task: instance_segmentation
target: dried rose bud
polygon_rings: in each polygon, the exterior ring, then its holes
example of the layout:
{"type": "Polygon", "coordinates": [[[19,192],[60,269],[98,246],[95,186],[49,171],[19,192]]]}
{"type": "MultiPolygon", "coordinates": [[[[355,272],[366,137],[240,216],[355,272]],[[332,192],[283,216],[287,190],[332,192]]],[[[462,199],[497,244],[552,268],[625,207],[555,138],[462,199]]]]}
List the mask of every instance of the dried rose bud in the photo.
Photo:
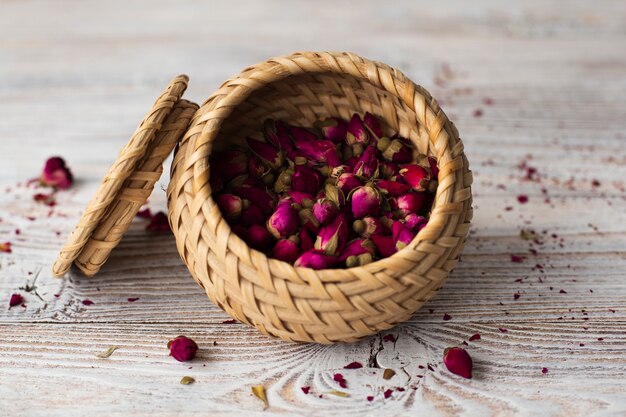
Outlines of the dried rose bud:
{"type": "Polygon", "coordinates": [[[363,153],[356,164],[354,169],[354,173],[359,176],[367,178],[368,179],[377,177],[378,171],[379,161],[378,161],[376,148],[372,146],[368,146],[363,153]]]}
{"type": "Polygon", "coordinates": [[[385,228],[379,219],[371,216],[366,216],[361,219],[358,219],[353,222],[353,230],[359,235],[365,238],[367,238],[373,235],[379,235],[385,233],[385,228]]]}
{"type": "Polygon", "coordinates": [[[362,266],[372,262],[373,261],[373,257],[374,256],[369,253],[363,253],[363,254],[356,256],[349,256],[346,260],[346,266],[350,268],[358,266],[362,266]]]}
{"type": "Polygon", "coordinates": [[[346,261],[348,257],[352,256],[357,257],[360,255],[367,253],[374,256],[376,248],[374,244],[371,240],[367,239],[358,238],[348,243],[339,256],[339,261],[346,261]]]}
{"type": "Polygon", "coordinates": [[[329,182],[327,182],[324,189],[325,194],[325,198],[333,202],[339,207],[345,205],[345,193],[341,189],[329,182]]]}
{"type": "Polygon", "coordinates": [[[15,293],[11,295],[9,302],[9,308],[22,304],[24,301],[23,295],[15,293]]]}
{"type": "Polygon", "coordinates": [[[392,227],[392,236],[395,242],[396,247],[397,251],[402,249],[411,243],[416,234],[409,229],[404,226],[400,221],[394,221],[392,227]]]}
{"type": "Polygon", "coordinates": [[[62,157],[51,157],[46,162],[39,180],[42,185],[49,186],[60,189],[69,189],[73,183],[73,176],[62,157]]]}
{"type": "Polygon", "coordinates": [[[267,228],[272,235],[277,238],[286,237],[296,232],[299,226],[299,218],[298,213],[289,202],[284,201],[278,204],[273,214],[269,218],[267,222],[267,228]]]}
{"type": "Polygon", "coordinates": [[[303,267],[315,269],[317,270],[330,268],[336,265],[338,261],[336,257],[327,255],[323,251],[313,250],[305,252],[295,261],[294,266],[299,267],[303,267]]]}
{"type": "Polygon", "coordinates": [[[275,197],[265,189],[254,187],[239,186],[233,188],[233,193],[242,198],[249,200],[252,204],[257,206],[264,214],[268,215],[272,213],[276,203],[275,197]]]}
{"type": "Polygon", "coordinates": [[[152,217],[149,224],[145,228],[146,230],[154,232],[166,232],[171,230],[169,224],[167,215],[164,212],[160,211],[155,214],[152,217]]]}
{"type": "Polygon", "coordinates": [[[382,257],[388,257],[394,254],[397,250],[396,245],[394,240],[392,236],[378,235],[372,235],[370,238],[374,243],[378,251],[382,257]]]}
{"type": "Polygon", "coordinates": [[[366,126],[363,122],[358,114],[354,114],[348,123],[346,138],[346,143],[349,145],[353,145],[356,143],[367,145],[370,140],[370,133],[366,126]]]}
{"type": "Polygon", "coordinates": [[[472,372],[473,364],[470,356],[465,349],[458,347],[454,347],[450,348],[446,348],[444,351],[443,361],[448,370],[454,374],[467,379],[472,379],[472,372]]]}
{"type": "MultiPolygon", "coordinates": [[[[248,204],[247,207],[242,210],[241,216],[239,220],[239,224],[245,227],[249,227],[256,224],[259,225],[264,225],[266,221],[266,217],[262,211],[255,205],[251,204],[248,204]]],[[[247,200],[243,200],[245,205],[247,200]]]]}
{"type": "Polygon", "coordinates": [[[261,161],[273,169],[278,169],[282,165],[284,160],[284,153],[275,147],[268,143],[251,138],[246,138],[246,142],[253,153],[259,157],[261,161]]]}
{"type": "Polygon", "coordinates": [[[217,152],[212,156],[210,165],[211,169],[211,177],[220,177],[223,183],[227,183],[236,177],[247,173],[247,169],[249,156],[243,152],[236,150],[230,150],[232,151],[217,152]]]}
{"type": "Polygon", "coordinates": [[[377,138],[381,138],[383,135],[382,127],[379,119],[375,116],[368,112],[366,112],[363,118],[364,123],[373,135],[377,138]]]}
{"type": "Polygon", "coordinates": [[[428,160],[433,178],[438,178],[439,170],[437,162],[437,160],[431,157],[428,157],[428,160]]]}
{"type": "Polygon", "coordinates": [[[198,349],[198,345],[191,339],[184,336],[179,336],[174,339],[168,342],[167,346],[170,350],[170,356],[171,356],[178,361],[183,362],[192,360],[196,355],[198,349]]]}
{"type": "Polygon", "coordinates": [[[298,165],[295,167],[295,171],[292,176],[291,185],[291,190],[303,192],[313,195],[319,190],[320,186],[320,174],[316,170],[303,165],[298,165]]]}
{"type": "Polygon", "coordinates": [[[267,175],[270,171],[270,169],[260,162],[259,158],[253,156],[249,158],[247,165],[248,174],[253,178],[258,179],[262,178],[267,175]]]}
{"type": "Polygon", "coordinates": [[[297,127],[291,127],[291,134],[293,138],[296,151],[288,155],[294,160],[296,155],[302,155],[305,159],[319,163],[326,163],[328,166],[333,167],[341,165],[341,162],[334,144],[332,141],[326,140],[321,140],[313,133],[305,129],[297,127]]]}
{"type": "Polygon", "coordinates": [[[278,176],[274,185],[274,192],[278,193],[290,190],[291,187],[292,177],[295,172],[293,168],[287,168],[282,170],[278,176]]]}
{"type": "Polygon", "coordinates": [[[397,197],[407,193],[411,190],[411,186],[407,184],[401,183],[396,181],[384,180],[380,180],[376,182],[376,187],[383,192],[386,196],[397,197]]]}
{"type": "Polygon", "coordinates": [[[315,242],[315,249],[324,251],[327,255],[334,255],[340,253],[346,245],[349,233],[347,220],[344,215],[339,214],[332,222],[325,226],[319,231],[317,239],[315,242]]]}
{"type": "Polygon", "coordinates": [[[300,249],[297,242],[291,239],[280,239],[276,244],[272,250],[272,257],[283,261],[288,263],[293,264],[300,255],[300,249]]]}
{"type": "Polygon", "coordinates": [[[301,207],[310,208],[314,205],[314,199],[313,195],[304,192],[298,191],[288,191],[286,199],[290,200],[294,203],[299,204],[301,207]]]}
{"type": "Polygon", "coordinates": [[[352,214],[356,220],[369,215],[371,216],[379,213],[381,205],[381,198],[379,192],[372,186],[367,185],[357,188],[350,194],[352,214]]]}
{"type": "Polygon", "coordinates": [[[298,211],[299,220],[302,227],[316,234],[319,230],[320,224],[319,222],[313,213],[312,209],[307,208],[303,208],[298,211]]]}
{"type": "Polygon", "coordinates": [[[430,175],[428,171],[423,167],[419,165],[415,164],[403,166],[399,173],[403,178],[407,184],[417,191],[424,191],[427,189],[430,179],[430,175]]]}
{"type": "Polygon", "coordinates": [[[344,173],[339,176],[337,180],[336,185],[343,193],[344,195],[348,195],[352,190],[363,185],[361,180],[353,173],[344,173]]]}
{"type": "Polygon", "coordinates": [[[280,121],[276,121],[269,119],[264,122],[264,130],[263,132],[266,142],[271,144],[277,148],[285,152],[293,150],[293,145],[289,136],[289,127],[284,123],[280,121]]]}
{"type": "Polygon", "coordinates": [[[268,230],[264,227],[260,225],[253,225],[246,231],[245,236],[242,237],[251,248],[256,249],[262,252],[266,252],[272,245],[274,240],[272,236],[268,230]]]}
{"type": "Polygon", "coordinates": [[[398,210],[402,215],[404,217],[411,213],[416,213],[424,206],[427,199],[427,193],[410,192],[398,197],[396,200],[398,210]]]}
{"type": "Polygon", "coordinates": [[[312,209],[314,215],[317,220],[320,224],[324,225],[334,219],[339,212],[338,206],[332,201],[328,199],[324,198],[317,201],[314,205],[312,209]]]}
{"type": "Polygon", "coordinates": [[[298,236],[300,241],[300,249],[304,252],[311,250],[314,248],[314,242],[309,231],[305,228],[301,228],[299,234],[298,232],[298,236]]]}
{"type": "Polygon", "coordinates": [[[428,223],[428,219],[415,213],[410,213],[404,218],[405,226],[406,227],[416,233],[423,229],[428,223]]]}
{"type": "Polygon", "coordinates": [[[324,120],[318,124],[318,125],[322,132],[325,139],[329,140],[335,143],[340,143],[345,141],[347,130],[347,123],[343,120],[339,118],[332,117],[324,120]]]}
{"type": "Polygon", "coordinates": [[[381,152],[382,157],[388,161],[399,163],[410,163],[412,159],[413,155],[411,148],[404,142],[398,139],[391,139],[384,137],[377,142],[377,147],[381,152]]]}
{"type": "Polygon", "coordinates": [[[400,168],[395,163],[391,162],[380,162],[379,165],[379,173],[381,177],[387,179],[391,179],[397,175],[398,175],[400,168]]]}
{"type": "Polygon", "coordinates": [[[241,215],[244,207],[244,203],[241,198],[232,194],[221,194],[217,200],[217,204],[224,218],[231,221],[238,219],[241,215]]]}

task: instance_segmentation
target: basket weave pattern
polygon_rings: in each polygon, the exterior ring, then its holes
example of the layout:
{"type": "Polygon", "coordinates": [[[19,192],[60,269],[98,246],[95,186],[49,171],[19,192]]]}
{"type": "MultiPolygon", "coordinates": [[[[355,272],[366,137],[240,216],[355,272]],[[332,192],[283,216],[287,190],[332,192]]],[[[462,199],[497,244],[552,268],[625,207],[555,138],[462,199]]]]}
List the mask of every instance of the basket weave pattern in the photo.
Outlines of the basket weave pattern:
{"type": "Polygon", "coordinates": [[[407,319],[440,288],[449,273],[455,266],[467,235],[472,214],[471,182],[472,176],[456,129],[429,93],[393,68],[347,53],[297,53],[290,56],[275,58],[244,70],[240,75],[225,82],[197,111],[175,154],[168,191],[169,218],[179,252],[194,278],[206,291],[210,299],[233,317],[258,328],[261,332],[292,341],[328,343],[354,340],[389,328],[407,319]],[[213,151],[243,144],[245,137],[259,131],[265,118],[279,119],[294,125],[311,126],[317,120],[332,116],[348,119],[352,114],[366,111],[383,119],[389,130],[386,134],[396,132],[412,141],[420,153],[436,157],[439,167],[439,184],[429,223],[408,246],[392,256],[367,265],[348,269],[316,270],[294,267],[250,248],[232,232],[213,199],[209,181],[209,157],[213,151]]]}

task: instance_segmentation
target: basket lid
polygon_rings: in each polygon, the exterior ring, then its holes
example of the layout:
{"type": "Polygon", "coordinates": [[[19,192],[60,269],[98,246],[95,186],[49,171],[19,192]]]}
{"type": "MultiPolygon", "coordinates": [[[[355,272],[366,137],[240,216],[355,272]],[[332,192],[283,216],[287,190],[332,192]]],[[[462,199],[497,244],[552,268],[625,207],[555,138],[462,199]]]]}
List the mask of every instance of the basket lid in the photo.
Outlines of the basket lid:
{"type": "Polygon", "coordinates": [[[94,275],[106,261],[112,250],[119,242],[141,207],[146,202],[162,172],[164,161],[187,129],[198,105],[181,99],[189,81],[187,75],[179,75],[171,81],[144,118],[109,170],[60,252],[52,268],[53,274],[60,276],[67,272],[73,263],[88,276],[94,275]]]}

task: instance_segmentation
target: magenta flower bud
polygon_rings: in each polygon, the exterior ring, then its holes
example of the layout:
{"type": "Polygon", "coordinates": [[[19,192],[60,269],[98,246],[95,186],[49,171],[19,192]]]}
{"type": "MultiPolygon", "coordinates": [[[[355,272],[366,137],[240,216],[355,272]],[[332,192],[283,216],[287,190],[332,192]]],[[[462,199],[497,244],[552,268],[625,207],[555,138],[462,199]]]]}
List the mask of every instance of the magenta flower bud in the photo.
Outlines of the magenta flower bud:
{"type": "Polygon", "coordinates": [[[310,194],[304,192],[298,191],[287,191],[285,199],[286,199],[303,207],[308,208],[312,207],[314,203],[314,197],[310,194]]]}
{"type": "Polygon", "coordinates": [[[318,200],[314,205],[312,209],[314,215],[320,224],[324,225],[334,219],[339,212],[339,210],[337,206],[334,202],[324,198],[325,199],[318,200]]]}
{"type": "Polygon", "coordinates": [[[334,255],[340,253],[343,249],[347,241],[349,233],[347,220],[343,214],[339,214],[334,220],[320,229],[315,245],[315,249],[324,251],[327,255],[334,255]]]}
{"type": "Polygon", "coordinates": [[[170,351],[170,356],[171,356],[178,361],[183,362],[192,360],[196,355],[198,349],[198,345],[191,339],[184,336],[179,336],[174,339],[169,341],[167,346],[170,351]]]}
{"type": "Polygon", "coordinates": [[[296,232],[299,226],[299,218],[298,213],[289,202],[284,201],[278,204],[273,214],[269,218],[267,222],[267,228],[272,235],[277,238],[286,237],[296,232]]]}
{"type": "Polygon", "coordinates": [[[314,242],[309,231],[305,228],[301,228],[299,233],[298,235],[300,242],[300,247],[303,253],[304,252],[314,249],[314,242]]]}
{"type": "Polygon", "coordinates": [[[249,200],[252,204],[257,206],[261,211],[267,215],[273,212],[276,202],[274,195],[267,191],[267,190],[255,187],[240,186],[233,188],[233,193],[242,198],[249,200]]]}
{"type": "Polygon", "coordinates": [[[291,127],[290,131],[293,139],[296,150],[290,154],[290,158],[294,160],[297,155],[301,155],[307,160],[319,163],[326,163],[329,167],[334,167],[341,164],[337,151],[333,142],[329,140],[321,140],[313,133],[306,129],[298,127],[291,127]]]}
{"type": "Polygon", "coordinates": [[[264,130],[263,132],[266,142],[285,152],[293,150],[293,145],[289,136],[289,127],[283,122],[269,119],[264,122],[264,130]]]}
{"type": "Polygon", "coordinates": [[[351,256],[357,257],[360,255],[367,253],[373,256],[376,249],[374,244],[371,240],[367,239],[358,238],[348,243],[344,249],[341,252],[339,259],[342,262],[346,261],[347,258],[351,256]]]}
{"type": "Polygon", "coordinates": [[[397,250],[395,242],[393,237],[384,235],[373,235],[369,238],[372,240],[381,256],[386,257],[392,256],[397,250]]]}
{"type": "Polygon", "coordinates": [[[333,117],[325,120],[319,123],[319,126],[325,139],[331,141],[335,143],[341,143],[345,141],[347,130],[347,123],[343,120],[339,118],[333,117]]]}
{"type": "Polygon", "coordinates": [[[315,269],[317,270],[331,268],[336,265],[338,261],[336,257],[327,255],[323,251],[313,250],[305,252],[295,261],[294,266],[297,267],[303,267],[315,269]]]}
{"type": "Polygon", "coordinates": [[[380,176],[386,179],[391,179],[397,175],[398,175],[400,168],[395,163],[391,162],[380,162],[379,165],[379,172],[380,176]]]}
{"type": "Polygon", "coordinates": [[[296,165],[291,180],[291,189],[295,191],[304,192],[311,195],[317,193],[320,187],[320,175],[318,171],[303,165],[296,165]]]}
{"type": "Polygon", "coordinates": [[[339,207],[344,206],[346,202],[345,195],[341,189],[329,182],[327,182],[324,189],[324,197],[334,203],[339,207]]]}
{"type": "Polygon", "coordinates": [[[433,157],[428,157],[428,160],[433,178],[436,179],[438,178],[439,170],[438,164],[436,159],[432,158],[433,157]]]}
{"type": "Polygon", "coordinates": [[[447,369],[454,374],[467,379],[472,379],[472,373],[473,363],[471,358],[465,349],[458,347],[453,347],[444,349],[443,362],[447,369]]]}
{"type": "Polygon", "coordinates": [[[408,184],[400,183],[396,181],[386,180],[381,180],[376,182],[376,187],[380,190],[386,195],[392,197],[397,197],[404,194],[408,193],[411,189],[411,188],[408,184]]]}
{"type": "Polygon", "coordinates": [[[427,193],[410,192],[396,198],[397,208],[404,217],[411,213],[416,213],[424,206],[427,199],[427,193]]]}
{"type": "Polygon", "coordinates": [[[294,240],[288,239],[280,239],[276,244],[272,250],[271,256],[276,259],[293,264],[297,259],[300,255],[300,250],[298,244],[294,240]]]}
{"type": "Polygon", "coordinates": [[[381,152],[382,157],[388,161],[391,161],[397,163],[410,163],[413,158],[413,152],[406,142],[398,139],[390,139],[385,137],[380,139],[377,144],[377,147],[381,152]]]}
{"type": "Polygon", "coordinates": [[[241,216],[244,204],[241,198],[232,194],[221,194],[217,200],[217,204],[224,218],[230,221],[236,220],[241,216]]]}
{"type": "Polygon", "coordinates": [[[396,248],[398,250],[400,250],[407,246],[413,239],[416,234],[409,229],[405,227],[402,223],[398,221],[394,221],[392,227],[392,236],[395,242],[396,248]]]}
{"type": "Polygon", "coordinates": [[[266,217],[262,211],[257,206],[253,204],[249,204],[248,207],[243,209],[241,216],[239,220],[239,224],[245,227],[249,227],[253,225],[264,225],[266,221],[266,217]]]}
{"type": "Polygon", "coordinates": [[[211,169],[211,177],[220,177],[223,183],[226,183],[237,177],[247,173],[247,168],[249,155],[237,150],[230,150],[232,151],[217,152],[212,156],[210,165],[211,169]]]}
{"type": "Polygon", "coordinates": [[[363,122],[358,114],[354,114],[348,123],[346,138],[346,143],[349,145],[360,144],[367,145],[370,140],[370,133],[366,126],[363,122]]]}
{"type": "Polygon", "coordinates": [[[363,185],[361,181],[355,174],[351,173],[344,173],[339,176],[337,180],[336,186],[342,191],[344,195],[348,195],[352,190],[363,185]]]}
{"type": "Polygon", "coordinates": [[[358,219],[353,222],[353,230],[359,235],[365,238],[368,238],[373,235],[377,235],[384,234],[386,230],[384,226],[380,220],[374,217],[370,216],[366,216],[361,219],[358,219]]]}
{"type": "Polygon", "coordinates": [[[420,216],[415,213],[409,213],[404,220],[405,227],[406,227],[416,233],[423,229],[428,223],[428,219],[422,216],[420,216]]]}
{"type": "Polygon", "coordinates": [[[378,191],[373,187],[369,185],[356,188],[350,195],[352,213],[355,219],[359,219],[366,216],[378,214],[381,206],[381,198],[378,191]]]}
{"type": "Polygon", "coordinates": [[[372,146],[368,146],[363,153],[356,164],[354,169],[354,173],[359,176],[364,177],[369,179],[377,176],[377,174],[379,163],[377,156],[376,148],[372,146]]]}
{"type": "Polygon", "coordinates": [[[268,230],[264,227],[260,225],[253,225],[248,229],[243,238],[250,247],[254,249],[258,250],[262,252],[267,252],[272,246],[274,240],[272,236],[268,230]]]}
{"type": "Polygon", "coordinates": [[[302,227],[305,228],[314,233],[317,233],[319,230],[320,224],[314,215],[310,208],[304,208],[298,211],[299,220],[302,227]]]}
{"type": "Polygon", "coordinates": [[[364,124],[369,128],[370,132],[374,134],[377,139],[383,137],[383,133],[381,124],[379,119],[375,116],[368,112],[366,112],[363,118],[364,124]]]}
{"type": "Polygon", "coordinates": [[[42,185],[49,186],[60,189],[69,189],[73,183],[73,176],[62,157],[52,157],[47,159],[39,180],[42,185]]]}
{"type": "Polygon", "coordinates": [[[11,295],[9,302],[9,309],[13,307],[24,303],[24,297],[20,294],[15,293],[11,295]]]}
{"type": "Polygon", "coordinates": [[[430,179],[430,175],[428,171],[423,167],[416,164],[412,164],[403,166],[399,173],[405,181],[408,184],[417,191],[424,191],[427,189],[430,179]]]}
{"type": "Polygon", "coordinates": [[[246,138],[246,142],[253,153],[259,157],[261,161],[273,169],[278,169],[282,165],[284,160],[284,153],[275,147],[268,143],[251,138],[246,138]]]}

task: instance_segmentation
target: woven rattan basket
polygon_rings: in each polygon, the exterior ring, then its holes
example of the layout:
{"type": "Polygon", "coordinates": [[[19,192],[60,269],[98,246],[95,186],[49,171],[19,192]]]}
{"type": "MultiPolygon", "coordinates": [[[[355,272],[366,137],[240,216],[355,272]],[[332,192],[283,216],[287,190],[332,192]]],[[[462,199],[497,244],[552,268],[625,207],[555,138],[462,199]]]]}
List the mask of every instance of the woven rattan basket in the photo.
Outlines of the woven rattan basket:
{"type": "Polygon", "coordinates": [[[389,66],[348,53],[307,52],[274,58],[246,69],[239,75],[227,81],[200,107],[181,99],[188,79],[184,76],[176,77],[159,98],[109,172],[59,256],[53,268],[55,275],[63,275],[74,262],[86,275],[96,274],[150,193],[161,172],[162,162],[177,143],[168,192],[169,219],[180,255],[197,283],[204,288],[210,299],[235,319],[254,326],[263,333],[291,341],[328,343],[353,341],[391,327],[406,320],[440,288],[457,261],[467,235],[472,214],[471,174],[457,130],[428,92],[389,66]],[[260,130],[265,119],[271,118],[306,127],[325,117],[333,116],[349,119],[352,114],[368,111],[383,119],[389,134],[396,132],[412,141],[420,153],[435,157],[439,166],[439,183],[429,223],[408,246],[392,256],[363,266],[346,269],[318,270],[294,267],[250,248],[232,232],[213,199],[209,181],[209,157],[214,150],[223,150],[243,143],[245,137],[260,130]]]}

